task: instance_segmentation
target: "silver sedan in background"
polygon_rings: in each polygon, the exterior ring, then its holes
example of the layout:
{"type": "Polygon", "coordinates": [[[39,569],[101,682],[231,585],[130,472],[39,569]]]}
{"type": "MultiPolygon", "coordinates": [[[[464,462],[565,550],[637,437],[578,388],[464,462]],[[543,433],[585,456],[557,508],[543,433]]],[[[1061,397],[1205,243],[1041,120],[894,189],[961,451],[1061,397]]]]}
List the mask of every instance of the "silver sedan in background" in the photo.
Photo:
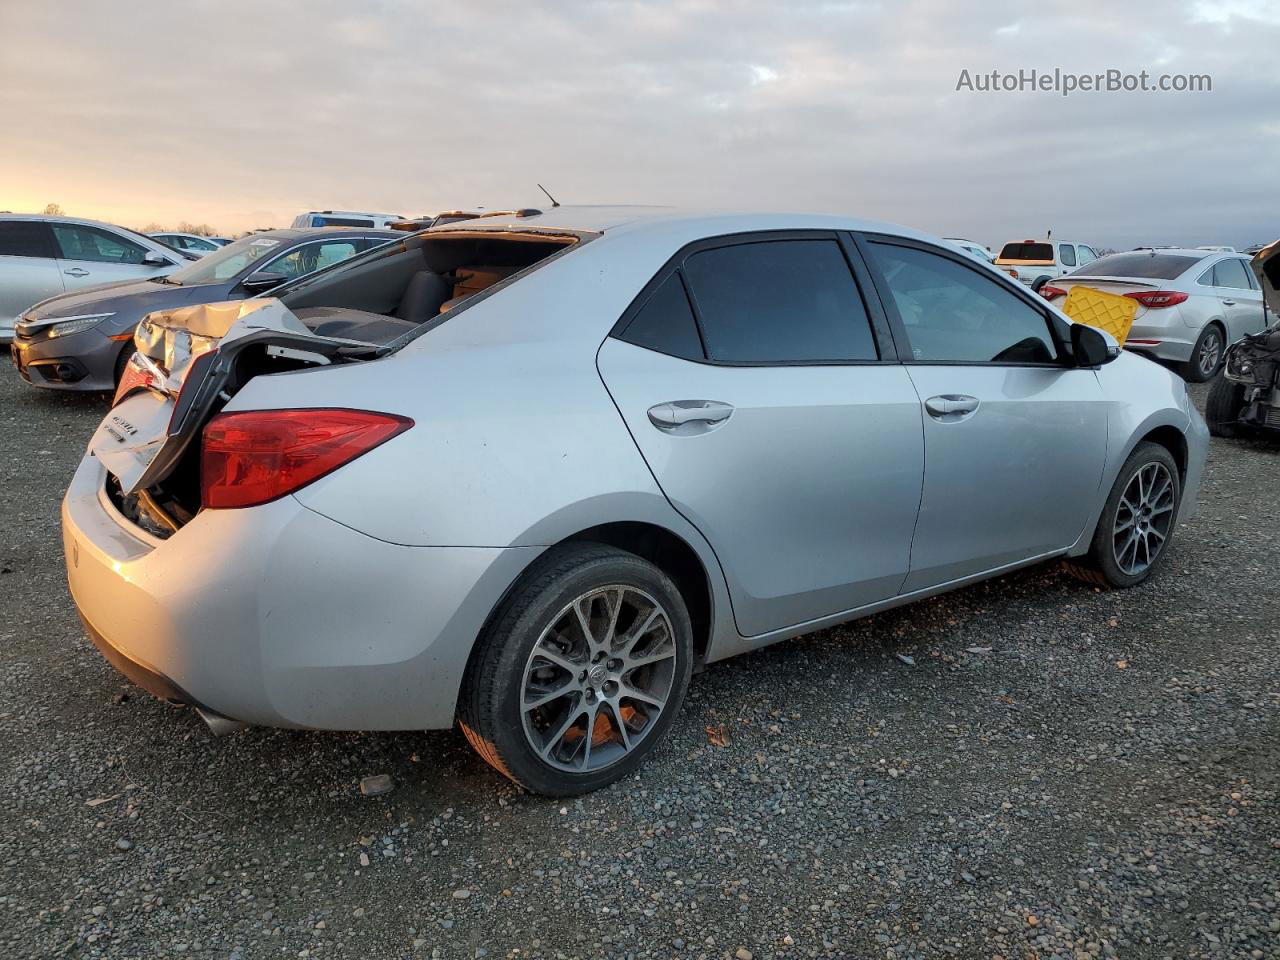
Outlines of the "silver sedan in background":
{"type": "Polygon", "coordinates": [[[1043,287],[1039,293],[1051,302],[1066,295],[1076,284],[1132,298],[1139,304],[1125,347],[1175,364],[1186,380],[1199,383],[1211,379],[1221,366],[1227,346],[1248,334],[1257,333],[1267,325],[1262,293],[1249,267],[1249,258],[1235,253],[1201,249],[1153,248],[1107,255],[1043,287]]]}
{"type": "Polygon", "coordinates": [[[826,216],[693,214],[670,210],[559,207],[432,228],[278,289],[278,298],[162,310],[139,325],[136,356],[63,501],[63,532],[71,593],[99,650],[121,671],[157,695],[197,707],[216,729],[239,723],[324,729],[422,729],[459,725],[484,759],[525,788],[557,796],[592,790],[630,774],[670,729],[696,666],[1057,557],[1094,584],[1129,588],[1151,577],[1198,492],[1208,435],[1179,378],[1090,328],[1073,324],[1038,296],[939,240],[899,227],[826,216]]]}

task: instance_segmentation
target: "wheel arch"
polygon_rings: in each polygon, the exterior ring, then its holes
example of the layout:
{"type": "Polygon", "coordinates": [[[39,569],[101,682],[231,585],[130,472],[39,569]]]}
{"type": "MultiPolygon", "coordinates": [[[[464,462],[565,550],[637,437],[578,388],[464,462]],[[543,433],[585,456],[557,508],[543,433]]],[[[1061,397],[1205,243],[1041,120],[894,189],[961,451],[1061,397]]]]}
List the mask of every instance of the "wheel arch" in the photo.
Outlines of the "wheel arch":
{"type": "Polygon", "coordinates": [[[654,523],[642,521],[614,521],[586,528],[563,538],[557,545],[574,542],[602,543],[637,555],[658,567],[674,581],[688,609],[694,636],[694,656],[695,668],[704,664],[711,644],[714,602],[710,575],[698,552],[683,538],[669,529],[654,523]]]}

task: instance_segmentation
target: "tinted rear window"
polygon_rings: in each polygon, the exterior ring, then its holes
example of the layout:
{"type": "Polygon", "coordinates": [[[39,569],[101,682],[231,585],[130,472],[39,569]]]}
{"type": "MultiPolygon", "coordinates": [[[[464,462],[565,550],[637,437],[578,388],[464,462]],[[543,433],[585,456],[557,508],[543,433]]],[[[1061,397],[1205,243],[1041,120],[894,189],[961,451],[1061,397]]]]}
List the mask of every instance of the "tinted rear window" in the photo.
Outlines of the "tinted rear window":
{"type": "Polygon", "coordinates": [[[1008,243],[1001,250],[1000,259],[1053,261],[1054,255],[1052,244],[1046,243],[1023,242],[1025,243],[1008,243]]]}
{"type": "Polygon", "coordinates": [[[1126,277],[1173,280],[1202,259],[1183,255],[1134,251],[1109,255],[1086,264],[1073,274],[1104,277],[1126,277]]]}
{"type": "Polygon", "coordinates": [[[55,256],[52,247],[52,238],[47,224],[39,221],[0,221],[0,256],[9,256],[51,258],[55,256]]]}
{"type": "Polygon", "coordinates": [[[708,356],[715,361],[748,363],[792,363],[878,359],[878,355],[865,306],[845,256],[835,239],[765,241],[732,245],[693,253],[685,262],[686,276],[698,309],[708,356]]]}
{"type": "Polygon", "coordinates": [[[314,215],[312,219],[312,226],[316,227],[331,226],[360,227],[373,227],[374,223],[372,219],[314,215]]]}

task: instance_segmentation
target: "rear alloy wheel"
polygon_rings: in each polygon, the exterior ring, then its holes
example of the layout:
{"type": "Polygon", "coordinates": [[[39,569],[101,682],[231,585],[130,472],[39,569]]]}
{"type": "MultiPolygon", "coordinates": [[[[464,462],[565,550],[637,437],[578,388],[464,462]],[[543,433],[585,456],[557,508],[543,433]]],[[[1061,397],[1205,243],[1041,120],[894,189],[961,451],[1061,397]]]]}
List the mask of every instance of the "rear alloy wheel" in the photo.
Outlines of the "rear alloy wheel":
{"type": "Polygon", "coordinates": [[[1185,380],[1197,383],[1204,382],[1212,378],[1218,371],[1224,358],[1226,345],[1224,332],[1216,323],[1209,323],[1200,334],[1193,348],[1190,359],[1182,365],[1182,374],[1185,380]]]}
{"type": "Polygon", "coordinates": [[[458,714],[464,734],[485,760],[521,786],[538,793],[562,797],[597,789],[629,774],[661,740],[681,704],[691,673],[692,634],[687,611],[677,588],[659,569],[637,556],[600,544],[572,544],[553,550],[525,578],[482,639],[471,661],[458,714]]]}
{"type": "Polygon", "coordinates": [[[1166,447],[1144,441],[1135,449],[1120,472],[1102,513],[1088,554],[1067,564],[1069,570],[1082,579],[1099,586],[1126,588],[1142,583],[1153,573],[1168,547],[1177,519],[1181,496],[1180,479],[1176,463],[1166,447]]]}

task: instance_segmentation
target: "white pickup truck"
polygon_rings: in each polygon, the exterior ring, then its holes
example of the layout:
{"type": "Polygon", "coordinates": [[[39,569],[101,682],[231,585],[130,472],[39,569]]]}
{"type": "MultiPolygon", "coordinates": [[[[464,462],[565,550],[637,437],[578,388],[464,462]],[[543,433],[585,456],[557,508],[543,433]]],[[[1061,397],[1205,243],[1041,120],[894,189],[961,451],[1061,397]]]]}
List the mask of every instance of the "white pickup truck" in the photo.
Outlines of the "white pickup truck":
{"type": "Polygon", "coordinates": [[[994,262],[995,266],[1038,292],[1048,280],[1067,274],[1097,258],[1098,254],[1089,245],[1059,240],[1046,239],[1009,242],[1004,245],[994,262]]]}

